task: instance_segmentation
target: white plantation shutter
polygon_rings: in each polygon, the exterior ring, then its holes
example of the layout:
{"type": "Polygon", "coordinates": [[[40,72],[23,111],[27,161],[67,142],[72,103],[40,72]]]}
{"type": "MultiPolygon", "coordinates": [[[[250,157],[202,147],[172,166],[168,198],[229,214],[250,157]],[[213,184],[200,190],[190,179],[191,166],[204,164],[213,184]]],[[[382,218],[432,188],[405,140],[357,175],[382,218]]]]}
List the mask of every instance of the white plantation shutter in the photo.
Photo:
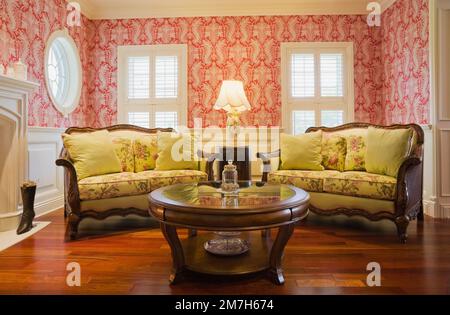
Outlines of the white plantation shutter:
{"type": "Polygon", "coordinates": [[[303,133],[310,127],[316,126],[315,125],[315,111],[293,111],[292,119],[293,129],[293,134],[295,135],[303,133]]]}
{"type": "Polygon", "coordinates": [[[187,45],[183,44],[168,45],[151,45],[119,46],[118,51],[118,122],[131,124],[148,128],[171,128],[178,129],[179,125],[185,125],[187,113],[187,45]]]}
{"type": "Polygon", "coordinates": [[[289,132],[295,134],[304,133],[310,126],[326,126],[331,127],[340,125],[353,120],[354,114],[354,59],[353,42],[304,42],[300,43],[281,43],[282,76],[282,97],[283,127],[289,132]]]}
{"type": "Polygon", "coordinates": [[[150,128],[150,117],[149,112],[129,112],[128,115],[128,123],[134,125],[146,128],[150,128]]]}
{"type": "Polygon", "coordinates": [[[321,117],[322,125],[328,127],[333,127],[341,125],[344,123],[344,111],[340,110],[334,110],[328,111],[330,110],[324,110],[326,111],[321,111],[321,117]]]}
{"type": "Polygon", "coordinates": [[[320,54],[320,70],[321,92],[321,96],[326,97],[342,97],[343,95],[344,78],[343,73],[343,54],[320,54]]]}
{"type": "Polygon", "coordinates": [[[155,127],[158,128],[171,128],[176,129],[178,125],[178,116],[177,112],[156,112],[155,115],[155,127]]]}
{"type": "Polygon", "coordinates": [[[155,56],[155,98],[176,98],[178,95],[178,56],[155,56]]]}
{"type": "Polygon", "coordinates": [[[150,58],[147,56],[134,56],[128,58],[128,99],[148,99],[150,96],[150,58]]]}
{"type": "Polygon", "coordinates": [[[292,54],[291,65],[291,80],[292,84],[291,89],[291,93],[292,97],[314,97],[315,91],[315,69],[314,54],[292,54]]]}

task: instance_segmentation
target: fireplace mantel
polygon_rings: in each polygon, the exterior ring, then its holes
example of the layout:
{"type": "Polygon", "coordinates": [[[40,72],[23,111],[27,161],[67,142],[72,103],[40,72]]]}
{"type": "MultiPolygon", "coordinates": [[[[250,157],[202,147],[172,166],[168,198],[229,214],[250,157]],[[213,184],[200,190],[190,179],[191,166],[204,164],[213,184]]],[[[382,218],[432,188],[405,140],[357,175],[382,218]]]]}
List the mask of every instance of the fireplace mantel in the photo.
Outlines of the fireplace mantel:
{"type": "Polygon", "coordinates": [[[29,94],[40,85],[35,83],[16,79],[0,75],[0,232],[16,229],[20,220],[22,210],[20,198],[20,184],[28,177],[27,160],[27,110],[29,94]]]}

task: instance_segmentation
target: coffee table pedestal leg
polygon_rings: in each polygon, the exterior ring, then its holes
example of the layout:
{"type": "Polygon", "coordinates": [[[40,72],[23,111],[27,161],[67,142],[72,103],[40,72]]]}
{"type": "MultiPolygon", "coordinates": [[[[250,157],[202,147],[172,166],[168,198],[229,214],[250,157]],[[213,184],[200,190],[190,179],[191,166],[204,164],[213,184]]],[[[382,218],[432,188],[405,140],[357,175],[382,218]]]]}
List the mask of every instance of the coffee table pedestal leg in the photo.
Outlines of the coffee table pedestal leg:
{"type": "Polygon", "coordinates": [[[271,250],[269,263],[270,263],[269,271],[269,275],[271,279],[275,284],[280,285],[284,284],[284,279],[282,267],[282,260],[285,246],[289,240],[293,233],[294,229],[294,224],[291,224],[280,227],[276,238],[271,250]]]}
{"type": "Polygon", "coordinates": [[[171,249],[173,265],[169,280],[171,284],[176,284],[182,279],[185,265],[185,262],[183,248],[178,236],[177,232],[176,227],[168,225],[161,223],[161,229],[163,234],[171,249]]]}

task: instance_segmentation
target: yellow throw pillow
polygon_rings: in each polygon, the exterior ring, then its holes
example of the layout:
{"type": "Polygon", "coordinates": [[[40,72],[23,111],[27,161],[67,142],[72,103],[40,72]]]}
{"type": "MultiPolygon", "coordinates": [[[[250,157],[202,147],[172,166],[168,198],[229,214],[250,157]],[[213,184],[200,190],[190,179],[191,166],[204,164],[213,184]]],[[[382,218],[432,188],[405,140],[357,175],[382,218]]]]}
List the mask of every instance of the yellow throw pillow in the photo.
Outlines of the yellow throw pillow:
{"type": "Polygon", "coordinates": [[[366,171],[365,165],[366,147],[366,142],[365,137],[361,136],[356,136],[352,135],[347,137],[347,150],[345,162],[345,171],[366,171]]]}
{"type": "Polygon", "coordinates": [[[332,170],[344,171],[347,145],[345,138],[341,136],[328,133],[323,133],[322,146],[322,163],[325,169],[332,170]]]}
{"type": "Polygon", "coordinates": [[[121,164],[115,152],[113,143],[108,131],[105,130],[89,133],[69,135],[70,134],[63,134],[64,147],[67,149],[71,159],[73,160],[77,175],[78,180],[93,176],[121,172],[121,164]]]}
{"type": "Polygon", "coordinates": [[[281,154],[281,161],[280,170],[314,170],[321,171],[325,168],[321,165],[322,159],[321,151],[322,149],[322,131],[317,131],[319,132],[308,133],[296,136],[281,134],[280,144],[281,154]]]}
{"type": "Polygon", "coordinates": [[[114,146],[115,152],[121,164],[121,168],[122,172],[134,172],[135,165],[134,164],[133,142],[130,138],[122,137],[116,137],[112,136],[112,141],[114,146]]]}
{"type": "Polygon", "coordinates": [[[158,157],[156,161],[156,165],[155,170],[198,170],[199,161],[196,161],[193,150],[194,143],[191,134],[181,134],[160,132],[157,139],[158,145],[158,157]]]}
{"type": "Polygon", "coordinates": [[[135,172],[141,172],[155,169],[157,157],[158,157],[158,138],[157,134],[153,134],[149,135],[144,135],[137,138],[134,141],[133,147],[134,147],[135,168],[135,172]]]}
{"type": "Polygon", "coordinates": [[[369,127],[367,137],[366,172],[397,177],[398,170],[406,158],[410,151],[412,134],[411,129],[406,129],[388,130],[369,127]]]}

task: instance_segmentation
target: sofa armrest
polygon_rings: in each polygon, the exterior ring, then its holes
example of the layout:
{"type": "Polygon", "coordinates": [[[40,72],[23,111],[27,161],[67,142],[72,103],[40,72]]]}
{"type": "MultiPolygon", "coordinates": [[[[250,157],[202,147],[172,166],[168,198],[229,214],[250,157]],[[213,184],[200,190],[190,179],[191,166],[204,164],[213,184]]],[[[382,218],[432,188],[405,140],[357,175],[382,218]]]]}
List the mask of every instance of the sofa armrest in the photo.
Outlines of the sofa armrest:
{"type": "Polygon", "coordinates": [[[421,208],[421,204],[423,200],[423,165],[421,159],[417,157],[410,157],[402,163],[398,173],[397,179],[396,216],[408,216],[410,219],[416,216],[421,208]]]}
{"type": "Polygon", "coordinates": [[[75,167],[68,157],[67,151],[63,148],[59,157],[56,161],[56,165],[64,167],[64,188],[65,202],[66,212],[71,213],[80,214],[80,195],[78,185],[78,181],[75,167]]]}
{"type": "Polygon", "coordinates": [[[214,175],[214,168],[213,168],[215,160],[219,157],[219,154],[217,153],[207,153],[201,150],[198,150],[197,153],[198,157],[201,158],[206,159],[206,172],[208,176],[208,180],[210,181],[214,181],[215,180],[214,175]]]}
{"type": "Polygon", "coordinates": [[[279,158],[281,154],[281,150],[276,150],[278,151],[263,153],[265,152],[258,152],[257,154],[257,158],[260,158],[263,162],[263,169],[262,182],[267,182],[268,178],[268,175],[271,171],[271,159],[275,158],[279,158]]]}

